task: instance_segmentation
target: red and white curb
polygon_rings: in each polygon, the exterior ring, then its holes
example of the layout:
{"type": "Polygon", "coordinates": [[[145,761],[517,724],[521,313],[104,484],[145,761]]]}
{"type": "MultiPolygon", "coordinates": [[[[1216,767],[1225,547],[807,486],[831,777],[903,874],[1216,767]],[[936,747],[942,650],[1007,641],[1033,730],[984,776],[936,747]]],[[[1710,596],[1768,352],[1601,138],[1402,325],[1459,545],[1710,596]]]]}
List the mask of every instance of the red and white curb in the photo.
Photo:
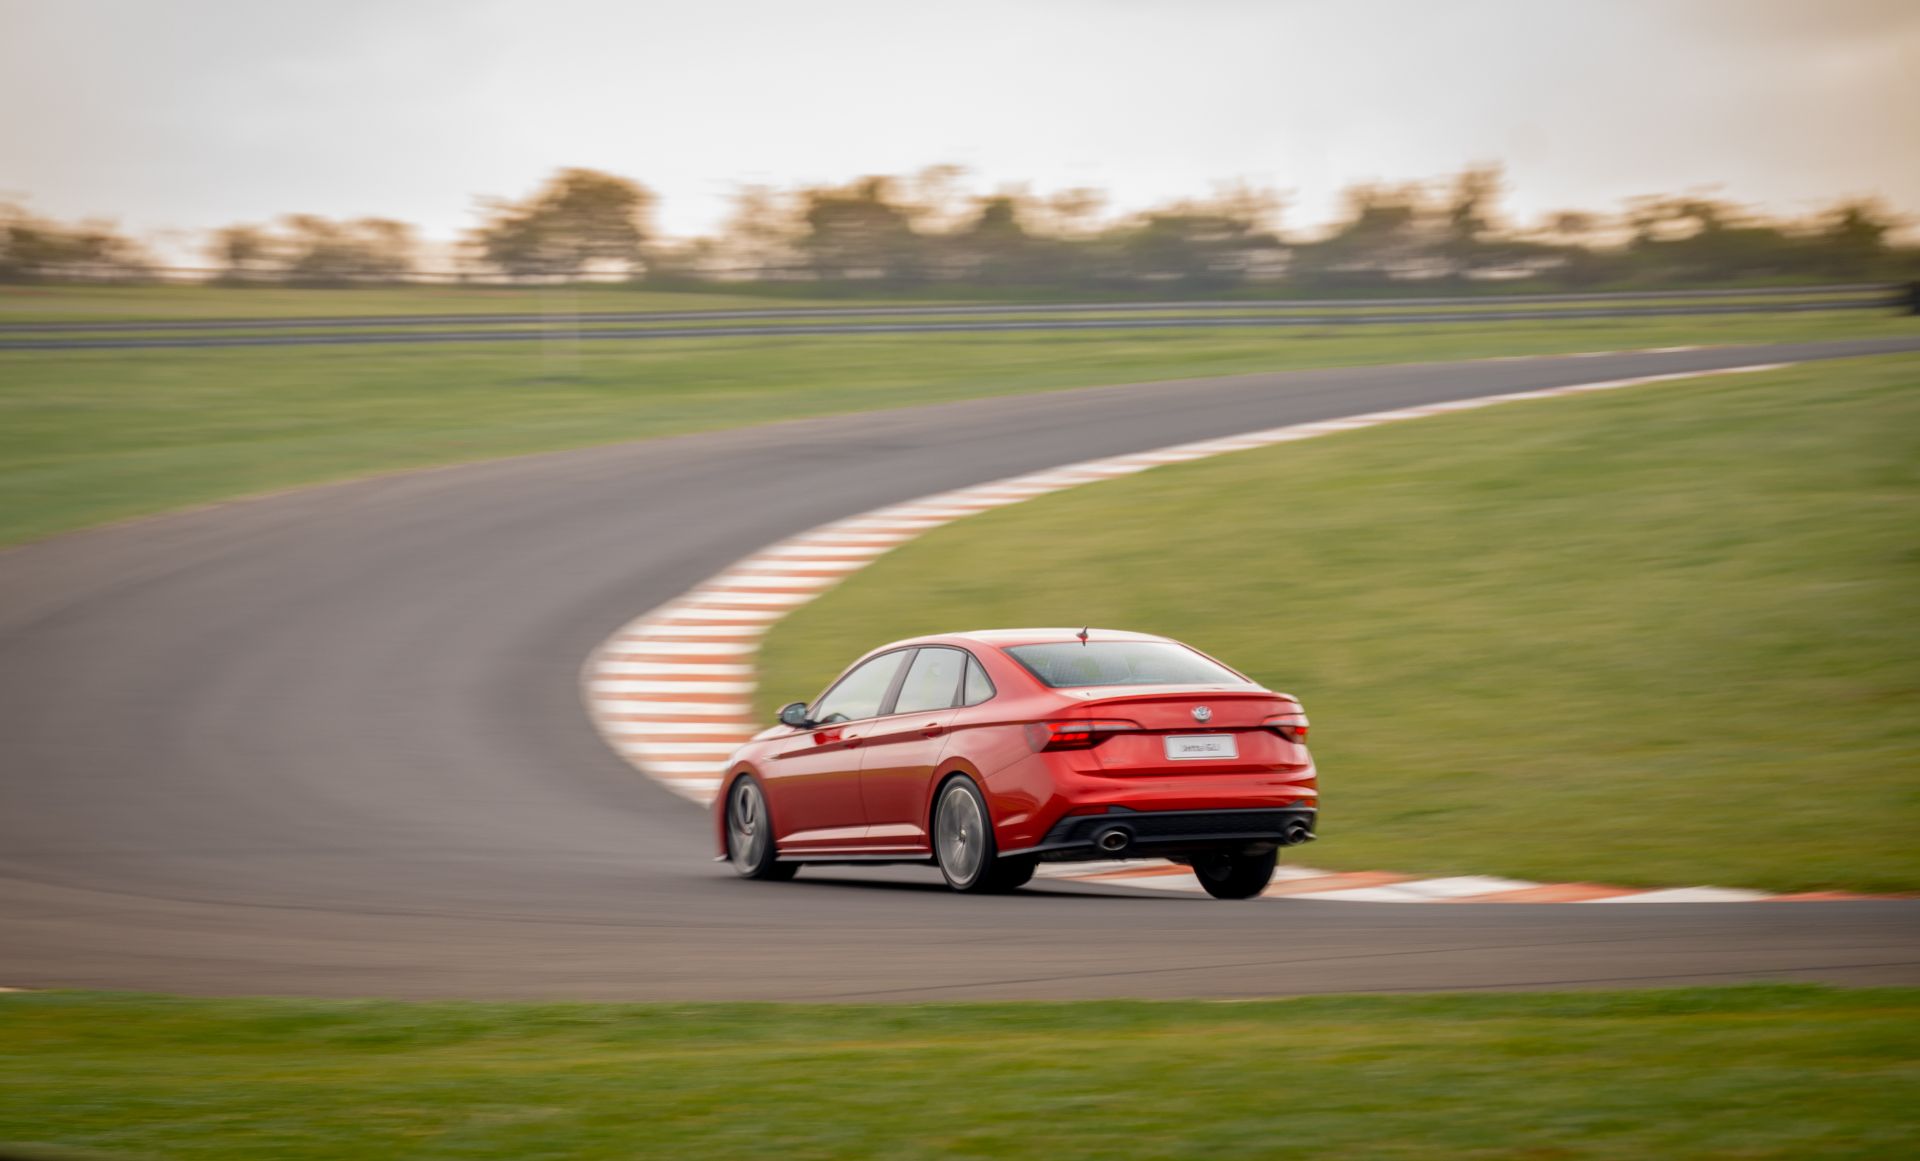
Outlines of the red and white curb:
{"type": "MultiPolygon", "coordinates": [[[[639,771],[694,802],[710,805],[732,752],[763,725],[753,717],[754,657],[773,623],[903,542],[963,517],[1063,490],[1172,464],[1385,424],[1496,405],[1719,375],[1779,369],[1776,363],[1627,378],[1458,400],[1268,429],[1058,467],[891,505],[815,528],[749,555],[685,593],[624,625],[590,654],[582,672],[583,693],[593,721],[607,743],[639,771]]],[[[1742,901],[1777,897],[1759,892],[1707,887],[1648,891],[1579,884],[1547,885],[1477,876],[1425,879],[1379,872],[1338,874],[1284,866],[1266,895],[1358,901],[1425,902],[1472,901],[1742,901]]],[[[1161,862],[1066,864],[1043,869],[1047,876],[1177,890],[1199,889],[1188,870],[1161,862]]]]}
{"type": "MultiPolygon", "coordinates": [[[[1283,864],[1261,897],[1353,902],[1434,903],[1704,903],[1767,901],[1782,902],[1869,898],[1839,891],[1778,895],[1746,889],[1703,887],[1654,889],[1617,887],[1585,883],[1544,884],[1489,876],[1456,876],[1425,878],[1381,872],[1336,872],[1283,864]]],[[[1199,893],[1203,890],[1189,868],[1157,861],[1060,864],[1040,867],[1041,877],[1181,893],[1199,893]]]]}

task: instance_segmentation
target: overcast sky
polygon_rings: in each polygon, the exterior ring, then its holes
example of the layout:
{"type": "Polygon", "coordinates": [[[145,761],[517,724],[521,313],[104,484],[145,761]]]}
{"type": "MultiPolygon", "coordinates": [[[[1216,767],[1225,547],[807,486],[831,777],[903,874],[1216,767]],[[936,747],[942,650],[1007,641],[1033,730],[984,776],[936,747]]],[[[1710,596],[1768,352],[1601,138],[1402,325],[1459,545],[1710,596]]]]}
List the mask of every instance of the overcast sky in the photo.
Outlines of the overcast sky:
{"type": "Polygon", "coordinates": [[[325,0],[0,0],[0,195],[58,217],[108,216],[135,230],[203,228],[292,212],[400,217],[443,239],[470,225],[476,196],[521,196],[557,166],[598,167],[639,179],[660,194],[659,223],[671,234],[712,230],[739,182],[827,182],[948,162],[968,167],[978,188],[1105,186],[1118,208],[1140,208],[1241,177],[1290,192],[1294,228],[1326,220],[1340,187],[1355,180],[1431,178],[1471,161],[1503,161],[1513,190],[1507,206],[1523,216],[1563,207],[1612,208],[1627,195],[1708,187],[1777,212],[1802,213],[1839,195],[1880,194],[1905,211],[1920,211],[1920,0],[671,0],[325,0]]]}

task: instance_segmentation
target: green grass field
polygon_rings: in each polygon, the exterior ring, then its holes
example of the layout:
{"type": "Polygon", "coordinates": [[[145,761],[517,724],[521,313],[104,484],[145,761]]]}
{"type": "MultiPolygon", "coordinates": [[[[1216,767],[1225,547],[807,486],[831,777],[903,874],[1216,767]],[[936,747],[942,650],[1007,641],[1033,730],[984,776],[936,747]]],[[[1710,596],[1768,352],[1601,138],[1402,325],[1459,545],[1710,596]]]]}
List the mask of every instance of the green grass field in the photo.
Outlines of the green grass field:
{"type": "Polygon", "coordinates": [[[1907,355],[1694,381],[1426,419],[1154,470],[966,519],[910,543],[775,626],[762,657],[762,707],[811,695],[856,652],[912,633],[994,626],[1088,624],[1153,631],[1185,639],[1305,699],[1322,774],[1322,840],[1302,857],[1316,866],[1661,886],[1705,883],[1784,890],[1920,890],[1920,714],[1920,540],[1920,358],[1907,355]]]}
{"type": "Polygon", "coordinates": [[[0,545],[69,529],[252,493],[389,471],[808,416],[1119,382],[1311,367],[1678,345],[1914,334],[1919,324],[1903,319],[1841,314],[1661,319],[1284,332],[1213,331],[1021,335],[994,334],[483,345],[422,348],[322,348],[91,352],[0,352],[0,545]]]}
{"type": "Polygon", "coordinates": [[[0,1143],[0,1155],[189,1158],[459,1157],[464,1158],[1170,1158],[1220,1157],[1717,1158],[1897,1157],[1920,1151],[1920,991],[1768,986],[1627,993],[1304,998],[1286,1001],[875,1006],[484,1004],[183,999],[55,993],[0,996],[0,1143]]]}

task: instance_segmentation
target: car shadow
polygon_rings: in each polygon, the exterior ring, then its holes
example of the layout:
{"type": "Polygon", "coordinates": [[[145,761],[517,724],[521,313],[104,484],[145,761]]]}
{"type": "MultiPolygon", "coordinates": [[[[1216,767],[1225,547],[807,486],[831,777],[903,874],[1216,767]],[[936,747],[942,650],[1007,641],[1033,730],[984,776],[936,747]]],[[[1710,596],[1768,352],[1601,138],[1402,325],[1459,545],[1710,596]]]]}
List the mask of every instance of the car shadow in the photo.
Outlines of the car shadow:
{"type": "MultiPolygon", "coordinates": [[[[850,891],[956,896],[955,892],[937,878],[929,880],[899,878],[810,876],[804,871],[790,885],[850,891]]],[[[1136,902],[1159,898],[1184,898],[1161,892],[1152,894],[1122,894],[1037,880],[1010,892],[974,897],[1013,900],[1064,900],[1120,902],[1136,902]]]]}

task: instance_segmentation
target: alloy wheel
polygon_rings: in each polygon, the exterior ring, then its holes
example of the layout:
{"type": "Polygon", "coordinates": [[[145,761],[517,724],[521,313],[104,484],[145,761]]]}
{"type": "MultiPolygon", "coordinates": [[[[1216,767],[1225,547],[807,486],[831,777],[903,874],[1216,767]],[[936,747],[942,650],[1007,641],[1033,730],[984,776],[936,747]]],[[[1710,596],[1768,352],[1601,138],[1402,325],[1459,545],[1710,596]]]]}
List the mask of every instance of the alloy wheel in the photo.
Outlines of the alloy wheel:
{"type": "Polygon", "coordinates": [[[768,838],[765,822],[766,814],[760,791],[750,776],[737,780],[731,795],[728,812],[729,857],[735,868],[743,874],[752,874],[761,867],[768,838]]]}
{"type": "Polygon", "coordinates": [[[936,824],[937,852],[941,866],[956,884],[970,884],[978,879],[986,848],[986,823],[977,798],[964,783],[957,781],[943,794],[936,824]]]}

